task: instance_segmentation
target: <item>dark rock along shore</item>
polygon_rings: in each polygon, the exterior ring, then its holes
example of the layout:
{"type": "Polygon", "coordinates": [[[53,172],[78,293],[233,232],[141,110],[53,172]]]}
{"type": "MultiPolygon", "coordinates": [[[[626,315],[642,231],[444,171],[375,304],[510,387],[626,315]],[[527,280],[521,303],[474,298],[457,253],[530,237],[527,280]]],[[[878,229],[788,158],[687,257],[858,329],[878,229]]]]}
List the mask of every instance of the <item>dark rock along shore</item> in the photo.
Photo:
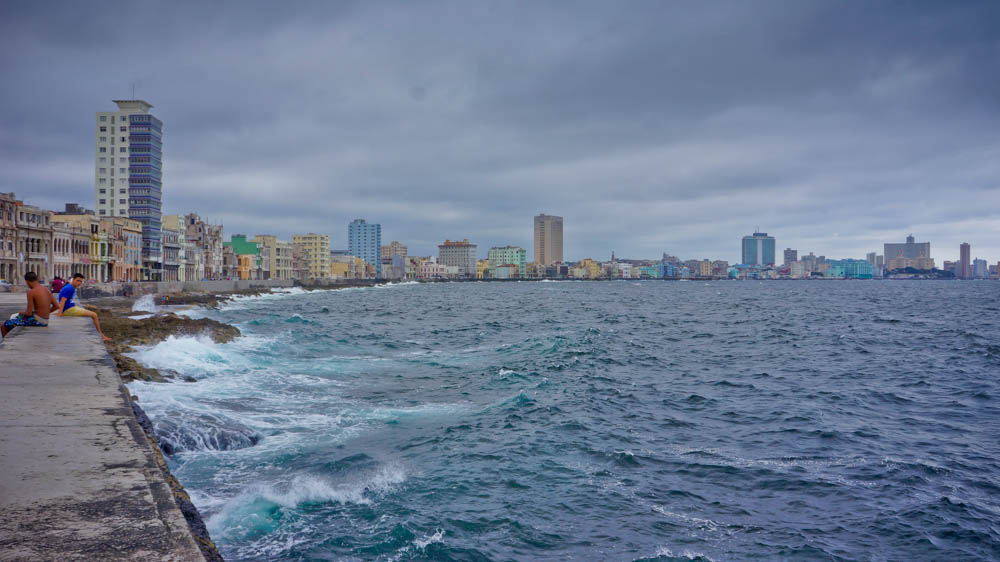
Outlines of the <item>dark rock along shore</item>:
{"type": "MultiPolygon", "coordinates": [[[[189,335],[206,334],[219,344],[229,342],[241,335],[239,328],[210,319],[192,319],[169,313],[136,320],[127,316],[132,310],[132,299],[115,299],[102,300],[101,306],[90,306],[92,310],[98,313],[103,332],[113,340],[104,344],[115,364],[123,383],[139,380],[158,382],[168,382],[183,375],[175,373],[162,373],[156,369],[147,368],[126,355],[136,345],[151,345],[161,342],[171,335],[189,335]]],[[[137,402],[137,398],[132,396],[132,409],[150,444],[159,467],[165,476],[175,501],[186,520],[193,536],[206,560],[215,562],[223,560],[210,536],[203,520],[181,483],[171,473],[159,443],[154,433],[152,423],[137,402]]],[[[177,295],[167,298],[171,304],[197,304],[215,308],[224,297],[214,295],[177,295]]],[[[195,379],[181,378],[189,383],[195,379]]]]}
{"type": "Polygon", "coordinates": [[[206,334],[217,343],[227,343],[241,335],[238,328],[210,319],[194,319],[183,317],[170,313],[149,318],[135,320],[121,315],[121,311],[115,309],[91,307],[98,313],[103,331],[113,341],[107,342],[106,346],[117,366],[123,381],[127,383],[136,380],[163,382],[170,378],[175,378],[176,374],[166,373],[145,367],[125,354],[132,351],[134,345],[151,345],[161,342],[171,335],[189,335],[206,334]]]}

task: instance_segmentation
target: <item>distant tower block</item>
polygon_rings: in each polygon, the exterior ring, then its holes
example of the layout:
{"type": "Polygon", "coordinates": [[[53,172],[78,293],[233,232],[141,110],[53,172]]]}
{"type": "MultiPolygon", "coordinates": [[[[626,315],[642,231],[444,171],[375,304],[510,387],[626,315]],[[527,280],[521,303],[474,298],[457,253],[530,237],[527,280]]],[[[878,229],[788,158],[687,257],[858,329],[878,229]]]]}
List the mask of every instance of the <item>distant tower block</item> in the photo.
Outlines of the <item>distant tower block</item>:
{"type": "Polygon", "coordinates": [[[563,262],[563,217],[541,214],[534,217],[534,263],[545,266],[563,262]]]}
{"type": "Polygon", "coordinates": [[[148,111],[154,106],[143,100],[126,100],[112,100],[119,106],[117,111],[96,113],[95,148],[95,206],[99,217],[127,217],[142,223],[142,276],[144,280],[162,280],[161,240],[162,176],[162,122],[148,111]]]}

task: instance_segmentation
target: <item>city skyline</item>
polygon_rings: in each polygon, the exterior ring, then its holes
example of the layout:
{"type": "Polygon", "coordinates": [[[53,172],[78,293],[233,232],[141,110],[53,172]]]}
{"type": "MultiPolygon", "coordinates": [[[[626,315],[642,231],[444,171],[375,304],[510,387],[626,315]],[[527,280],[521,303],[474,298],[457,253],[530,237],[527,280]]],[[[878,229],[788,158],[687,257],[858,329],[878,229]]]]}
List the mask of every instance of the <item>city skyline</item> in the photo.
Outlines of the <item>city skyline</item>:
{"type": "Polygon", "coordinates": [[[273,6],[239,10],[223,5],[158,8],[138,5],[123,14],[109,6],[8,4],[0,8],[0,29],[8,87],[0,95],[4,134],[0,149],[0,191],[18,193],[40,207],[58,208],[68,200],[90,205],[94,113],[114,99],[146,99],[166,125],[163,213],[199,212],[235,232],[268,232],[287,239],[295,231],[330,232],[334,247],[344,247],[340,226],[361,215],[384,225],[388,236],[409,242],[413,253],[430,254],[443,239],[468,238],[483,248],[505,244],[533,247],[523,219],[545,208],[567,218],[565,260],[611,254],[650,258],[665,252],[739,260],[739,248],[730,242],[758,226],[776,236],[779,244],[837,257],[860,257],[912,232],[934,242],[937,262],[957,260],[961,241],[990,261],[1000,254],[997,164],[996,58],[998,6],[990,4],[847,7],[815,3],[721,3],[715,6],[635,4],[626,12],[605,4],[457,6],[435,2],[414,6],[304,4],[300,13],[273,6]],[[99,31],[109,18],[121,23],[120,34],[99,31]],[[521,26],[525,9],[532,13],[532,27],[521,26]],[[157,29],[129,24],[153,18],[157,29]]]}

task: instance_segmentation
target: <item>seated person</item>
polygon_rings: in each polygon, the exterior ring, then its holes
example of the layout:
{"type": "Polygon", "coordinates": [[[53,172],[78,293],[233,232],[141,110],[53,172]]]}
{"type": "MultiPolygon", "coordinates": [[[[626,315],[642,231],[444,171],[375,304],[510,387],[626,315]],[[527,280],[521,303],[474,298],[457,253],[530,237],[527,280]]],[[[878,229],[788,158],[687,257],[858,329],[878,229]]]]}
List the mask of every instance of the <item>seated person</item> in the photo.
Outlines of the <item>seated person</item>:
{"type": "Polygon", "coordinates": [[[60,316],[77,317],[87,317],[91,318],[95,326],[103,341],[111,341],[102,332],[97,314],[82,307],[74,303],[73,299],[77,288],[83,283],[83,275],[79,273],[75,273],[69,283],[63,287],[59,294],[59,302],[58,304],[59,310],[55,313],[60,316]]]}
{"type": "Polygon", "coordinates": [[[38,280],[37,274],[29,271],[25,273],[24,278],[29,288],[27,295],[27,308],[22,312],[4,322],[0,330],[0,336],[4,337],[14,326],[25,326],[44,327],[48,325],[50,313],[58,309],[58,305],[52,295],[38,280]]]}

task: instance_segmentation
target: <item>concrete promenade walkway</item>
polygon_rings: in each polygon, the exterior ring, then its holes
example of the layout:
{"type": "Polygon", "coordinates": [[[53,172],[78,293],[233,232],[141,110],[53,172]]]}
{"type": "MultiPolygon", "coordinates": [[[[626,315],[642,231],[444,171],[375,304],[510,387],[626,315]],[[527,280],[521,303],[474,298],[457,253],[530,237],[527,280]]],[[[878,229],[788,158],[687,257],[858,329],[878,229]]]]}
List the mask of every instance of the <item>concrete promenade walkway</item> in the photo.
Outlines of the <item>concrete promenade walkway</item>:
{"type": "Polygon", "coordinates": [[[48,328],[18,328],[0,346],[0,560],[204,560],[152,451],[135,418],[116,371],[89,318],[53,318],[48,328]]]}

